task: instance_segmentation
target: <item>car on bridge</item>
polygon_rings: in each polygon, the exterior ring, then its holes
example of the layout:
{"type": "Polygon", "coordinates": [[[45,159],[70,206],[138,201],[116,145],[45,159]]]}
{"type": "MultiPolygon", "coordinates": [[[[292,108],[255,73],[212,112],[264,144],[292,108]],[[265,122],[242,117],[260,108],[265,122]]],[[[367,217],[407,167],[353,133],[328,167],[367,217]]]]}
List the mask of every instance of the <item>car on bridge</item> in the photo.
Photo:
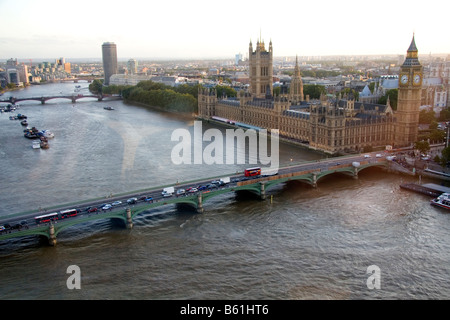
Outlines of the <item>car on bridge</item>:
{"type": "Polygon", "coordinates": [[[183,189],[178,189],[176,192],[177,197],[179,195],[183,195],[187,192],[183,189]]]}
{"type": "Polygon", "coordinates": [[[112,205],[110,204],[106,204],[106,205],[102,207],[102,210],[106,211],[107,210],[111,210],[112,209],[112,205]]]}
{"type": "Polygon", "coordinates": [[[151,197],[147,197],[143,200],[146,202],[154,203],[153,202],[153,198],[151,197]]]}
{"type": "Polygon", "coordinates": [[[133,204],[137,203],[138,199],[136,198],[131,198],[127,200],[128,205],[129,204],[133,204]]]}
{"type": "Polygon", "coordinates": [[[122,201],[116,201],[111,204],[112,206],[116,206],[122,204],[122,201]]]}

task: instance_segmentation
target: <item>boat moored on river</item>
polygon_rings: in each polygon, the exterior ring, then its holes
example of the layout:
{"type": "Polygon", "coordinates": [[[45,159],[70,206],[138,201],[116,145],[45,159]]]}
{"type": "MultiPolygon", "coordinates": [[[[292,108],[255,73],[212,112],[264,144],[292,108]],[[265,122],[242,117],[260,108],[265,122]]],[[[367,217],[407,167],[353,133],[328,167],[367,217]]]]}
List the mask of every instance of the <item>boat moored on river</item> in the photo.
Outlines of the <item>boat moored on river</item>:
{"type": "Polygon", "coordinates": [[[39,133],[38,129],[37,129],[34,127],[30,128],[32,129],[25,129],[24,132],[24,137],[28,138],[29,139],[38,139],[39,137],[38,133],[39,133]]]}
{"type": "Polygon", "coordinates": [[[44,137],[47,138],[54,138],[54,133],[49,130],[42,130],[39,134],[44,137]]]}
{"type": "Polygon", "coordinates": [[[48,141],[46,137],[42,136],[40,138],[40,148],[44,149],[48,149],[49,147],[48,141]]]}
{"type": "Polygon", "coordinates": [[[447,209],[450,209],[450,193],[442,193],[441,195],[436,198],[435,198],[430,201],[431,205],[432,205],[447,209]]]}

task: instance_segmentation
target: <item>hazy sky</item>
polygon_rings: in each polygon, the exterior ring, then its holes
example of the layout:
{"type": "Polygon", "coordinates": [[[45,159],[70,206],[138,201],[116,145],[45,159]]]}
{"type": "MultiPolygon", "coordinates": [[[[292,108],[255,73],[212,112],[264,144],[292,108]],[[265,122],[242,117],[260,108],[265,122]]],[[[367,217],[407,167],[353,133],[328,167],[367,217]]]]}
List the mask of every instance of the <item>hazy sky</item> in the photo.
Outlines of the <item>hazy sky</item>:
{"type": "Polygon", "coordinates": [[[446,0],[364,0],[287,0],[283,1],[251,0],[156,0],[111,0],[107,1],[91,0],[66,1],[62,0],[0,0],[0,59],[55,58],[101,58],[101,46],[103,42],[116,42],[119,59],[138,58],[233,58],[236,53],[247,54],[250,39],[254,46],[260,35],[267,45],[272,39],[275,56],[345,55],[374,54],[405,54],[414,33],[419,54],[440,53],[450,53],[450,42],[448,20],[450,1],[446,0]]]}

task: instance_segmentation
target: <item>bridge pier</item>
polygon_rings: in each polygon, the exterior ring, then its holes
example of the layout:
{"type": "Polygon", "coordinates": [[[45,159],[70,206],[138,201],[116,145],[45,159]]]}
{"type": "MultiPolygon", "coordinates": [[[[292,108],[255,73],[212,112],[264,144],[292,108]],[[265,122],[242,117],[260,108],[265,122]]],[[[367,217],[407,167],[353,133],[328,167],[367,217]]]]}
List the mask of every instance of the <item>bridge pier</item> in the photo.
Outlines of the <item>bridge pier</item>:
{"type": "Polygon", "coordinates": [[[358,178],[358,168],[354,167],[356,168],[354,168],[353,179],[357,180],[358,178]]]}
{"type": "Polygon", "coordinates": [[[197,208],[197,212],[199,213],[203,213],[204,211],[203,205],[202,202],[202,195],[200,192],[197,197],[198,201],[197,208]]]}
{"type": "Polygon", "coordinates": [[[42,97],[41,104],[44,105],[45,103],[45,101],[42,97]]]}
{"type": "Polygon", "coordinates": [[[72,101],[72,103],[76,103],[76,99],[73,95],[71,99],[72,101]]]}
{"type": "Polygon", "coordinates": [[[131,210],[132,209],[128,208],[126,210],[126,220],[127,218],[126,223],[127,229],[132,229],[133,227],[133,223],[131,215],[131,210]]]}
{"type": "Polygon", "coordinates": [[[55,246],[57,242],[56,238],[54,225],[51,223],[49,227],[49,243],[51,246],[55,246]]]}
{"type": "Polygon", "coordinates": [[[313,177],[312,181],[312,185],[315,189],[317,186],[317,173],[315,172],[312,173],[312,179],[313,177]]]}
{"type": "Polygon", "coordinates": [[[260,182],[260,194],[261,200],[265,200],[266,198],[265,186],[265,182],[260,182]]]}

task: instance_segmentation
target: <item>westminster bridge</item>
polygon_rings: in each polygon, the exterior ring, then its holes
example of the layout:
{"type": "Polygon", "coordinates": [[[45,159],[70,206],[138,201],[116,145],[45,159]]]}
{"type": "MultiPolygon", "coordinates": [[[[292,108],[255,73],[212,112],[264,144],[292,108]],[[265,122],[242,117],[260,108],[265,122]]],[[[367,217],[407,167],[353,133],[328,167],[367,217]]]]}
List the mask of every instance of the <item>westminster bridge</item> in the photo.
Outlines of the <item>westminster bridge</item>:
{"type": "Polygon", "coordinates": [[[290,181],[300,181],[310,185],[316,187],[319,180],[327,176],[338,173],[357,179],[360,171],[370,167],[381,167],[390,171],[392,162],[387,160],[384,154],[374,154],[369,156],[358,155],[330,158],[326,160],[310,161],[295,165],[279,168],[278,174],[269,176],[246,177],[242,174],[224,175],[151,188],[113,196],[108,198],[109,203],[115,202],[120,203],[106,210],[100,208],[105,205],[105,198],[92,199],[59,206],[46,209],[45,213],[40,209],[0,217],[0,226],[6,226],[10,227],[0,232],[0,242],[11,238],[38,235],[48,238],[50,245],[55,245],[57,235],[67,228],[101,219],[117,219],[123,221],[127,228],[133,228],[133,218],[140,214],[150,211],[154,208],[167,205],[180,204],[188,205],[200,213],[204,212],[203,204],[220,195],[232,192],[252,192],[265,201],[268,190],[280,184],[290,181]],[[94,207],[100,209],[95,212],[89,212],[84,209],[79,209],[75,216],[39,224],[35,223],[35,217],[50,213],[74,208],[85,208],[94,207]],[[207,185],[212,186],[211,181],[218,180],[225,177],[230,177],[230,182],[224,185],[191,193],[187,192],[178,196],[176,190],[172,196],[166,198],[162,194],[162,190],[167,187],[188,190],[192,187],[196,188],[201,185],[207,185]],[[131,198],[140,199],[131,204],[126,201],[131,198]]]}

